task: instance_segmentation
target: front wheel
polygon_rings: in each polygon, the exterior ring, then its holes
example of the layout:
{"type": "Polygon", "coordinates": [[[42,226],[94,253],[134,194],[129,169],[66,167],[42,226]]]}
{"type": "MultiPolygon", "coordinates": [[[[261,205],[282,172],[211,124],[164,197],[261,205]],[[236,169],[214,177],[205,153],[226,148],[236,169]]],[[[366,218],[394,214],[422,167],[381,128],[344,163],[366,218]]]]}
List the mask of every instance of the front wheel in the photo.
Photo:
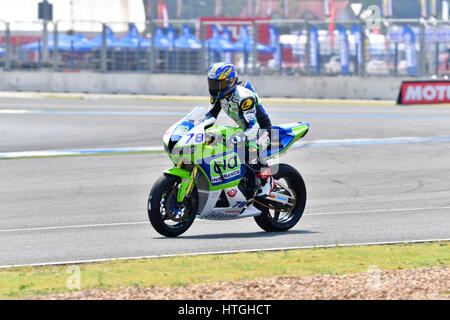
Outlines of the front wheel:
{"type": "Polygon", "coordinates": [[[198,194],[195,185],[190,196],[182,203],[177,203],[177,194],[180,183],[180,177],[165,174],[156,181],[149,196],[148,203],[148,214],[150,222],[156,231],[162,235],[169,237],[175,237],[180,235],[186,231],[192,224],[197,214],[198,202],[198,194]]]}
{"type": "Polygon", "coordinates": [[[306,203],[306,188],[302,177],[296,169],[286,164],[280,164],[278,172],[273,177],[275,180],[275,187],[273,191],[284,195],[289,199],[289,203],[281,205],[267,198],[260,201],[255,201],[255,207],[262,211],[261,215],[254,217],[257,224],[265,231],[285,231],[290,229],[296,225],[300,219],[304,211],[306,203]]]}

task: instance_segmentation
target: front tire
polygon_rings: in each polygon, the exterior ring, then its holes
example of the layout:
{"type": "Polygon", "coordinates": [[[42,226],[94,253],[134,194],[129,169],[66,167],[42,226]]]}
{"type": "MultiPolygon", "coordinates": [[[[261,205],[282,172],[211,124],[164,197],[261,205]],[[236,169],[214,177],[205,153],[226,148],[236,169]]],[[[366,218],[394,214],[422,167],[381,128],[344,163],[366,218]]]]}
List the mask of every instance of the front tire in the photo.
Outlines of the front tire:
{"type": "Polygon", "coordinates": [[[150,193],[147,206],[149,219],[154,229],[163,236],[170,237],[176,237],[187,231],[192,224],[197,214],[198,202],[198,194],[195,185],[191,193],[191,197],[182,204],[177,203],[177,193],[180,182],[180,177],[167,174],[165,174],[156,181],[150,193]]]}
{"type": "Polygon", "coordinates": [[[274,210],[274,203],[266,198],[258,203],[255,200],[255,207],[262,211],[262,214],[254,218],[259,227],[268,232],[287,231],[296,225],[302,216],[306,205],[306,200],[307,196],[305,183],[300,173],[294,168],[286,164],[280,164],[278,172],[272,177],[277,181],[284,180],[289,190],[285,190],[280,185],[276,184],[276,189],[275,191],[287,194],[292,193],[295,198],[290,208],[285,210],[274,210]]]}

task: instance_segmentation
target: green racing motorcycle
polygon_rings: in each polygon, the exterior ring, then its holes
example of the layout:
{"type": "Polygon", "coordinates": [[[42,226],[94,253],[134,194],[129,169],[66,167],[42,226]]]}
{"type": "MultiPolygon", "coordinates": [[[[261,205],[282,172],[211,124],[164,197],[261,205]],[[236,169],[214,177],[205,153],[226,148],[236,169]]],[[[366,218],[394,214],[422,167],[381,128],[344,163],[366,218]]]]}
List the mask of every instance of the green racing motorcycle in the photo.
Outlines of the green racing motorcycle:
{"type": "Polygon", "coordinates": [[[283,153],[293,145],[296,141],[305,136],[309,129],[309,123],[297,122],[272,127],[272,143],[263,156],[269,162],[275,183],[275,187],[269,195],[262,199],[254,198],[260,187],[260,182],[251,166],[245,163],[245,148],[241,146],[227,147],[225,141],[232,135],[244,131],[238,127],[213,125],[215,119],[204,119],[204,108],[196,107],[187,115],[168,129],[163,136],[164,147],[175,167],[163,171],[163,175],[155,182],[148,198],[148,214],[151,224],[159,234],[169,237],[176,237],[188,230],[195,218],[214,220],[226,220],[253,217],[258,225],[265,231],[285,231],[295,226],[302,216],[306,203],[306,188],[301,174],[292,166],[285,164],[271,164],[283,153]]]}

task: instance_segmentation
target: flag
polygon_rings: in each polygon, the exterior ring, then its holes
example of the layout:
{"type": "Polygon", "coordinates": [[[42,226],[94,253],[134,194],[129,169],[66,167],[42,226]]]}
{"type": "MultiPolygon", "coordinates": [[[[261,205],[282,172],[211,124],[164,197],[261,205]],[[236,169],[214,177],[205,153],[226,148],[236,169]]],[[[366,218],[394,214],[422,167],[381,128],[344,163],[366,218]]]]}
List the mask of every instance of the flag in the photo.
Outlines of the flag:
{"type": "Polygon", "coordinates": [[[392,0],[382,0],[382,15],[385,17],[392,17],[393,13],[392,4],[392,0]]]}
{"type": "Polygon", "coordinates": [[[268,7],[267,6],[267,11],[266,15],[269,17],[273,16],[272,15],[272,0],[269,0],[268,7]]]}
{"type": "Polygon", "coordinates": [[[223,1],[221,0],[216,0],[215,5],[215,15],[216,17],[220,17],[223,16],[223,1]]]}
{"type": "Polygon", "coordinates": [[[430,0],[430,15],[434,17],[437,17],[438,13],[437,12],[437,1],[435,0],[430,0]]]}
{"type": "MultiPolygon", "coordinates": [[[[163,5],[161,0],[158,0],[157,11],[157,20],[162,20],[162,5],[163,5]]],[[[158,23],[159,26],[162,26],[160,25],[162,24],[158,23]]]]}
{"type": "Polygon", "coordinates": [[[415,36],[414,32],[409,26],[405,25],[402,34],[405,47],[406,63],[409,76],[410,75],[417,75],[418,70],[417,65],[417,60],[415,42],[415,36]]]}
{"type": "Polygon", "coordinates": [[[275,63],[275,65],[280,68],[282,67],[282,55],[281,46],[279,40],[279,33],[277,29],[271,25],[269,25],[270,42],[270,46],[275,49],[275,53],[274,51],[273,56],[275,63]]]}
{"type": "Polygon", "coordinates": [[[147,0],[145,3],[145,10],[146,20],[151,20],[152,18],[152,0],[147,0]]]}
{"type": "Polygon", "coordinates": [[[289,14],[289,2],[288,0],[284,0],[284,17],[287,18],[288,18],[289,14]]]}
{"type": "Polygon", "coordinates": [[[318,31],[316,27],[315,26],[311,26],[310,31],[310,66],[314,72],[317,76],[320,72],[319,57],[319,42],[318,31]]]}
{"type": "Polygon", "coordinates": [[[449,5],[447,0],[443,0],[442,3],[442,20],[447,21],[448,21],[449,13],[449,5]]]}
{"type": "Polygon", "coordinates": [[[352,33],[354,37],[354,40],[356,48],[356,58],[358,65],[361,65],[363,59],[362,54],[362,35],[361,28],[360,26],[355,24],[353,27],[352,33]]]}
{"type": "Polygon", "coordinates": [[[177,11],[176,15],[177,19],[181,19],[182,17],[183,0],[177,0],[177,11]]]}
{"type": "Polygon", "coordinates": [[[332,53],[334,50],[334,33],[335,27],[334,23],[335,17],[335,11],[334,0],[330,0],[330,20],[329,29],[330,47],[332,53]]]}
{"type": "Polygon", "coordinates": [[[421,17],[426,18],[427,18],[428,14],[427,7],[427,0],[420,0],[421,10],[421,17]]]}
{"type": "Polygon", "coordinates": [[[261,8],[260,4],[260,0],[256,0],[255,7],[255,17],[260,17],[261,15],[260,8],[261,8]]]}
{"type": "Polygon", "coordinates": [[[393,15],[393,0],[387,0],[387,11],[388,17],[392,17],[393,15]]]}
{"type": "Polygon", "coordinates": [[[324,9],[325,15],[326,17],[330,17],[330,0],[324,0],[324,9]]]}
{"type": "Polygon", "coordinates": [[[340,25],[337,28],[339,32],[339,41],[340,57],[341,71],[342,75],[348,75],[349,73],[349,49],[347,35],[345,28],[340,25]]]}
{"type": "Polygon", "coordinates": [[[247,0],[247,16],[249,17],[253,17],[253,0],[247,0]]]}
{"type": "Polygon", "coordinates": [[[165,3],[162,6],[162,13],[163,25],[166,29],[168,27],[169,23],[169,18],[167,6],[165,3]]]}

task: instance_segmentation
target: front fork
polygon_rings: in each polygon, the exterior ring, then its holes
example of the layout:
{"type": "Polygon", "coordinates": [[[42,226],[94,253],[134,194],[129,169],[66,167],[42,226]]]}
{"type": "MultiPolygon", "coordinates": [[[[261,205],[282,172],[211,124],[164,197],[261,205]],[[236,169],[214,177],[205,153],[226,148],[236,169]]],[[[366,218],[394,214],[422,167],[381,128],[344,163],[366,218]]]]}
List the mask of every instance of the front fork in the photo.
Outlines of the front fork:
{"type": "Polygon", "coordinates": [[[198,178],[200,173],[197,166],[194,166],[192,172],[182,168],[183,162],[181,161],[175,168],[171,168],[163,171],[165,173],[176,176],[180,177],[180,181],[181,180],[177,195],[177,202],[182,204],[186,197],[189,197],[198,178]]]}
{"type": "Polygon", "coordinates": [[[194,166],[193,170],[190,177],[191,177],[189,184],[185,193],[185,195],[180,195],[180,190],[178,193],[177,198],[178,202],[181,202],[183,201],[185,197],[189,197],[193,188],[194,184],[196,183],[200,173],[197,166],[194,166]],[[179,198],[181,198],[181,201],[180,200],[179,198]]]}

